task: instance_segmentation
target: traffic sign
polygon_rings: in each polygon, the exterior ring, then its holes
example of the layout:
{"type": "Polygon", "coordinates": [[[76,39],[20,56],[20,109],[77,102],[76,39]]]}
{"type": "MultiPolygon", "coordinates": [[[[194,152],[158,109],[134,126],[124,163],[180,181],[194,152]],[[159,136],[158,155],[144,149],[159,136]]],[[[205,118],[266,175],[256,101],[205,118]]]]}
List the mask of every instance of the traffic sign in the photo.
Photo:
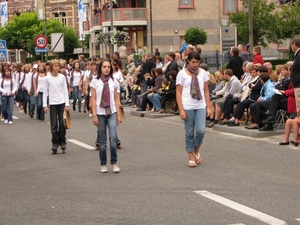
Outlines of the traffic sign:
{"type": "Polygon", "coordinates": [[[7,58],[7,53],[6,49],[0,49],[0,60],[6,60],[7,58]]]}
{"type": "Polygon", "coordinates": [[[0,49],[6,49],[6,40],[0,40],[0,49]]]}
{"type": "Polygon", "coordinates": [[[48,52],[48,48],[35,48],[35,53],[47,53],[48,52]]]}
{"type": "Polygon", "coordinates": [[[34,42],[36,47],[39,48],[43,49],[44,48],[48,45],[48,40],[46,36],[42,35],[38,35],[35,39],[35,40],[34,42]]]}

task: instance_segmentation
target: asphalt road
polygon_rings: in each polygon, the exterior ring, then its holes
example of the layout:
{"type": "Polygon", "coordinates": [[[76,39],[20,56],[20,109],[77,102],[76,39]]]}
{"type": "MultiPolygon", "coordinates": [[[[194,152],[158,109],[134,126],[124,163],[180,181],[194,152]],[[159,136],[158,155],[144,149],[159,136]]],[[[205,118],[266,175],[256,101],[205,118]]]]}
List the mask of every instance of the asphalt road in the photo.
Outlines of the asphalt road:
{"type": "Polygon", "coordinates": [[[152,224],[159,225],[180,224],[227,225],[300,224],[300,162],[300,147],[278,146],[283,136],[273,136],[269,138],[252,138],[226,134],[211,130],[207,130],[201,152],[203,163],[195,168],[189,168],[187,155],[184,146],[184,127],[178,116],[156,119],[143,118],[129,115],[127,107],[125,122],[118,127],[118,135],[122,142],[123,149],[118,151],[118,163],[122,172],[114,175],[110,166],[107,174],[100,173],[98,152],[88,148],[94,146],[96,128],[86,114],[71,111],[72,128],[67,131],[68,144],[66,154],[51,155],[50,130],[48,122],[41,122],[19,113],[16,107],[14,125],[0,124],[0,224],[48,225],[57,224],[74,224],[133,225],[152,224]],[[83,147],[77,144],[84,143],[83,147]]]}

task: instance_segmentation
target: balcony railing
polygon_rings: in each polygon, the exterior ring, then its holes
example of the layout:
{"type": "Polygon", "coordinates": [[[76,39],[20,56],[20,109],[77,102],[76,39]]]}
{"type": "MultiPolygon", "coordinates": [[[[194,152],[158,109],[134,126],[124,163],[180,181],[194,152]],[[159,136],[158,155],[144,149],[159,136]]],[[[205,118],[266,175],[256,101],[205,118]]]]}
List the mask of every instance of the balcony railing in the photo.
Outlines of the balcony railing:
{"type": "Polygon", "coordinates": [[[82,23],[83,31],[89,31],[90,27],[90,25],[89,21],[83,21],[82,23]]]}
{"type": "Polygon", "coordinates": [[[97,26],[101,26],[102,24],[102,14],[97,14],[99,15],[94,15],[92,18],[91,23],[92,21],[91,27],[97,26]]]}
{"type": "MultiPolygon", "coordinates": [[[[147,18],[147,12],[146,8],[116,8],[118,9],[113,9],[113,20],[116,21],[123,21],[142,20],[146,20],[147,18]]],[[[103,22],[107,22],[110,21],[110,10],[104,10],[106,11],[102,11],[102,20],[103,22]]]]}

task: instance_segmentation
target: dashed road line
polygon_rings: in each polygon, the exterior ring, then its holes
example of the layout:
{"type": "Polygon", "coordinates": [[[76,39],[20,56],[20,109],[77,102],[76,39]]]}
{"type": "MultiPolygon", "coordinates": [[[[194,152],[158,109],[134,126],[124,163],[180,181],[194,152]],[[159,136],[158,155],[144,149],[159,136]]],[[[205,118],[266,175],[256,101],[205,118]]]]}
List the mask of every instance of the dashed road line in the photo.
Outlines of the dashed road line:
{"type": "Polygon", "coordinates": [[[19,119],[19,117],[14,116],[11,118],[15,119],[19,119]]]}
{"type": "Polygon", "coordinates": [[[71,142],[72,143],[87,149],[90,150],[94,150],[95,148],[96,147],[92,146],[89,145],[74,139],[68,139],[67,141],[71,142]]]}
{"type": "Polygon", "coordinates": [[[286,225],[288,224],[284,221],[266,214],[238,203],[230,200],[218,195],[216,195],[207,191],[203,190],[201,191],[195,191],[195,193],[219,203],[235,210],[252,217],[257,219],[270,225],[286,225]]]}

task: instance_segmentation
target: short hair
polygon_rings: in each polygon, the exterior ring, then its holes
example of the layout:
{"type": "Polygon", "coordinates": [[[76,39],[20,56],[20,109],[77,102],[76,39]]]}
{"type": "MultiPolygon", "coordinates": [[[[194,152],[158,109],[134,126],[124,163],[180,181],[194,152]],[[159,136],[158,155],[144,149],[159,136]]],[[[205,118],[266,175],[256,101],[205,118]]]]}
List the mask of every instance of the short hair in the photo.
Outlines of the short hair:
{"type": "Polygon", "coordinates": [[[193,59],[193,58],[199,61],[200,61],[200,54],[199,53],[195,51],[191,51],[188,55],[187,59],[189,60],[189,61],[193,59]]]}
{"type": "Polygon", "coordinates": [[[243,67],[247,67],[247,64],[250,62],[248,61],[244,61],[243,63],[243,67]]]}
{"type": "Polygon", "coordinates": [[[263,72],[262,74],[261,72],[260,78],[265,82],[267,82],[270,78],[268,73],[267,72],[263,72]]]}
{"type": "Polygon", "coordinates": [[[162,83],[167,86],[171,83],[167,80],[163,80],[163,82],[162,83]]]}
{"type": "Polygon", "coordinates": [[[252,62],[248,62],[246,66],[248,70],[249,69],[250,70],[254,65],[254,63],[252,62]]]}
{"type": "Polygon", "coordinates": [[[236,47],[232,47],[231,49],[231,53],[232,52],[234,56],[238,56],[239,54],[239,49],[236,47]]]}
{"type": "Polygon", "coordinates": [[[297,38],[293,38],[291,41],[291,44],[294,44],[298,47],[300,47],[300,37],[295,37],[297,38]]]}
{"type": "Polygon", "coordinates": [[[233,76],[233,71],[230,69],[226,69],[224,72],[224,74],[226,74],[231,77],[233,76]]]}
{"type": "Polygon", "coordinates": [[[196,47],[195,50],[196,51],[201,55],[202,51],[203,50],[199,47],[196,47]]]}
{"type": "Polygon", "coordinates": [[[175,53],[173,52],[169,52],[168,55],[169,56],[173,59],[175,59],[175,53]]]}
{"type": "Polygon", "coordinates": [[[209,68],[207,64],[205,63],[201,63],[199,67],[205,70],[205,71],[209,71],[209,68]]]}
{"type": "Polygon", "coordinates": [[[162,57],[161,56],[157,56],[156,59],[157,60],[160,62],[162,62],[162,57]]]}
{"type": "Polygon", "coordinates": [[[50,65],[50,70],[52,73],[54,65],[58,64],[57,65],[59,66],[60,65],[58,60],[56,59],[52,59],[50,62],[49,67],[50,65]]]}
{"type": "Polygon", "coordinates": [[[156,71],[158,75],[163,74],[163,70],[161,68],[158,68],[154,70],[156,71]]]}
{"type": "Polygon", "coordinates": [[[256,53],[261,54],[261,48],[258,46],[254,46],[253,48],[255,52],[258,52],[256,53]]]}
{"type": "Polygon", "coordinates": [[[175,70],[171,70],[168,74],[169,77],[172,76],[172,80],[176,80],[176,79],[178,72],[175,70]]]}
{"type": "Polygon", "coordinates": [[[254,65],[248,70],[251,71],[255,70],[257,72],[258,71],[258,67],[254,65]]]}
{"type": "Polygon", "coordinates": [[[265,66],[260,66],[256,69],[260,72],[263,73],[264,72],[268,72],[268,68],[265,66]]]}
{"type": "Polygon", "coordinates": [[[281,64],[279,64],[275,66],[275,71],[278,76],[280,74],[283,67],[283,65],[281,64]]]}
{"type": "Polygon", "coordinates": [[[287,63],[283,65],[282,68],[283,69],[284,69],[288,71],[290,67],[291,66],[287,63]]]}
{"type": "Polygon", "coordinates": [[[272,70],[272,64],[270,62],[266,62],[262,65],[268,68],[268,70],[272,70]]]}

